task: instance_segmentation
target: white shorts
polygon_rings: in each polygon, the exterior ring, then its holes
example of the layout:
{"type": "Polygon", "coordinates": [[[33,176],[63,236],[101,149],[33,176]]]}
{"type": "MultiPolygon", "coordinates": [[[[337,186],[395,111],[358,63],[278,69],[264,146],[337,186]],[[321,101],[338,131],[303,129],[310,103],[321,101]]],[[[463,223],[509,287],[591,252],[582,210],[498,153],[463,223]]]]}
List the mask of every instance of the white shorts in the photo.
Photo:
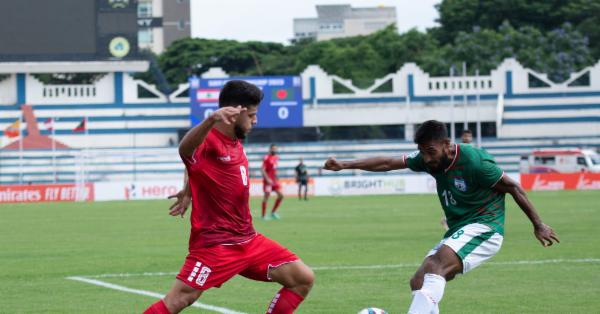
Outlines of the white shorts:
{"type": "Polygon", "coordinates": [[[470,271],[497,254],[501,247],[503,240],[503,236],[493,230],[489,226],[477,223],[464,226],[449,237],[443,239],[428,253],[426,257],[434,255],[443,244],[449,247],[461,258],[463,265],[463,273],[470,271]]]}

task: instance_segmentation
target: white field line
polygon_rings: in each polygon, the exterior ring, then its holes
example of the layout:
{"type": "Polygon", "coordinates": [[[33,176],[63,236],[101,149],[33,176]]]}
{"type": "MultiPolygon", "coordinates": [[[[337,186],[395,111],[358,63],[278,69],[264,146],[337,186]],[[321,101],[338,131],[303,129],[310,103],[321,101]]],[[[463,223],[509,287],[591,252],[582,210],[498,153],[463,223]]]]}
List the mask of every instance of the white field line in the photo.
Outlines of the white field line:
{"type": "MultiPolygon", "coordinates": [[[[123,286],[105,282],[96,279],[92,279],[84,277],[78,276],[73,276],[66,279],[83,282],[115,290],[141,295],[147,296],[155,298],[162,299],[164,295],[154,292],[143,290],[128,288],[123,286]]],[[[227,308],[221,307],[205,304],[199,302],[195,302],[190,306],[193,307],[200,308],[224,314],[245,314],[245,313],[232,310],[227,308]]]]}
{"type": "MultiPolygon", "coordinates": [[[[584,258],[582,259],[558,259],[536,260],[505,261],[501,262],[489,262],[483,265],[529,265],[552,264],[563,264],[586,263],[600,263],[600,259],[590,258],[584,258]]],[[[346,266],[342,265],[334,266],[321,266],[311,267],[314,271],[342,270],[354,270],[377,269],[402,268],[413,268],[421,265],[418,263],[409,263],[405,264],[368,265],[350,265],[346,266]]],[[[143,273],[131,273],[109,274],[79,276],[79,278],[109,278],[132,277],[157,276],[173,276],[177,275],[177,272],[145,272],[143,273]]]]}

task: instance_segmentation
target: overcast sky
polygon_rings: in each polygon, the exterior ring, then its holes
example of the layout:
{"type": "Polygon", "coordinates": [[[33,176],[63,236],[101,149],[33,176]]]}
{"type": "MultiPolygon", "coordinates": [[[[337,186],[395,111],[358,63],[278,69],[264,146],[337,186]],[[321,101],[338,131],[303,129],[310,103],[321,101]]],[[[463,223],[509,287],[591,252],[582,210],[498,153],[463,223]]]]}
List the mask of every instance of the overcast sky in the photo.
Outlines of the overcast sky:
{"type": "Polygon", "coordinates": [[[397,11],[397,25],[401,33],[414,27],[422,30],[435,25],[435,20],[438,16],[437,12],[433,6],[441,0],[302,0],[191,0],[192,37],[197,37],[215,39],[232,39],[240,41],[247,41],[252,40],[288,43],[293,36],[293,19],[303,17],[316,17],[315,4],[350,4],[355,7],[395,6],[397,11]]]}

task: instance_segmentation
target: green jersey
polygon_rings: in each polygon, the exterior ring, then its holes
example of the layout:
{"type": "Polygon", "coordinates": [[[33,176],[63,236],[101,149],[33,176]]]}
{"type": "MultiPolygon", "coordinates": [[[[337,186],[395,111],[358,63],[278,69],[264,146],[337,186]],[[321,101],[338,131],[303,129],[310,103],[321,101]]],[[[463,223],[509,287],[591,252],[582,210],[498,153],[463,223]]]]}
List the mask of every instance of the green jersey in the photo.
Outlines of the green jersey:
{"type": "Polygon", "coordinates": [[[418,172],[427,172],[435,178],[438,196],[446,216],[449,229],[443,237],[448,237],[464,226],[473,223],[480,223],[488,226],[503,236],[504,231],[505,209],[505,194],[494,191],[493,186],[500,181],[504,172],[497,166],[493,157],[484,150],[467,145],[456,144],[455,158],[447,169],[437,172],[433,172],[428,169],[419,151],[406,156],[405,160],[409,169],[418,172]]]}

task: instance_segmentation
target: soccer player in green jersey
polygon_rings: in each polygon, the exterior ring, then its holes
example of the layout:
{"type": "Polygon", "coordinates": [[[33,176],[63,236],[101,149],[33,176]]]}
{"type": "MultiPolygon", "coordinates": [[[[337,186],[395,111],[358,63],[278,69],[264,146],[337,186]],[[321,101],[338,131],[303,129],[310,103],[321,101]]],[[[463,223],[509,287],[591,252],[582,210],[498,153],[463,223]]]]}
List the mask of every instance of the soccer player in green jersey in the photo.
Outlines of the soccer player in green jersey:
{"type": "Polygon", "coordinates": [[[469,145],[451,143],[444,123],[431,120],[423,123],[416,132],[414,140],[419,150],[400,158],[379,157],[350,161],[338,161],[332,157],[326,161],[324,169],[336,171],[347,169],[360,169],[368,171],[386,171],[408,168],[417,172],[426,172],[435,178],[437,186],[437,193],[447,219],[449,229],[444,235],[442,240],[428,253],[423,262],[410,281],[413,297],[408,313],[439,313],[438,305],[442,298],[446,282],[453,279],[456,275],[470,271],[495,255],[499,250],[503,241],[505,209],[505,193],[510,194],[532,223],[535,236],[544,247],[560,241],[552,228],[544,224],[520,185],[508,177],[496,164],[492,156],[485,151],[469,145]]]}

